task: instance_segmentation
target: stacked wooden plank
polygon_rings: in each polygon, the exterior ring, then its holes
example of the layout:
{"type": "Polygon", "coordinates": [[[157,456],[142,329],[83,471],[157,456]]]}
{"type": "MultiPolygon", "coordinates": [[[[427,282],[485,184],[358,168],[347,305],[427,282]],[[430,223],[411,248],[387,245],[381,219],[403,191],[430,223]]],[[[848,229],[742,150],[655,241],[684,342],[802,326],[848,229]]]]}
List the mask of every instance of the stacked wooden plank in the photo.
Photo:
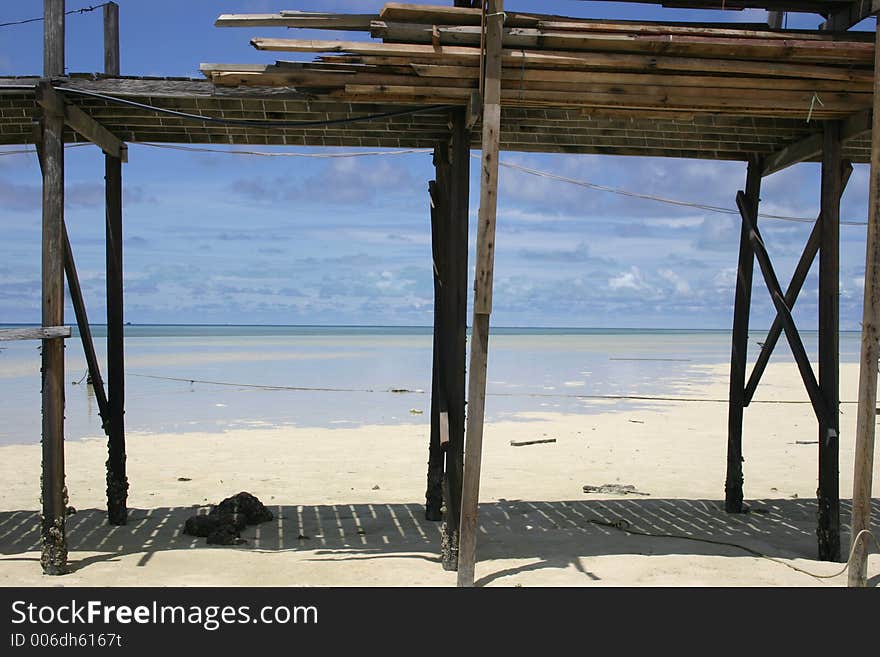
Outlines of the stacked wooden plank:
{"type": "MultiPolygon", "coordinates": [[[[816,119],[844,117],[872,105],[873,37],[865,34],[770,30],[763,25],[607,21],[511,12],[505,15],[502,100],[505,107],[579,107],[595,112],[641,115],[710,114],[816,119]]],[[[270,65],[202,65],[202,71],[216,86],[288,86],[317,98],[356,103],[467,104],[480,85],[481,13],[478,9],[387,3],[379,15],[285,12],[274,14],[220,16],[217,26],[269,26],[369,33],[373,40],[333,40],[254,38],[250,43],[259,50],[319,54],[316,62],[279,61],[270,65]]]]}

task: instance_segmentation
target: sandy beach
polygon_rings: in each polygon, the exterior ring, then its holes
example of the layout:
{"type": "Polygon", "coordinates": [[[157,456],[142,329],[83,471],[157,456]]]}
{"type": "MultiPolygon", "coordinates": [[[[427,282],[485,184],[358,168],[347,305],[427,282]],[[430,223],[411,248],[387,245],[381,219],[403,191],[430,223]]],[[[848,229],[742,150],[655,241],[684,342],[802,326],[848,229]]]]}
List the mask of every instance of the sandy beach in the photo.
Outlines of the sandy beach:
{"type": "MultiPolygon", "coordinates": [[[[50,579],[40,572],[38,518],[40,449],[38,445],[0,446],[0,472],[5,488],[0,505],[0,586],[288,586],[454,586],[456,574],[443,571],[439,562],[439,524],[423,520],[428,431],[427,416],[414,416],[411,424],[333,428],[277,428],[177,435],[128,434],[129,525],[108,527],[104,519],[104,441],[97,438],[67,443],[69,503],[78,511],[68,518],[71,574],[50,579]],[[213,547],[180,532],[187,517],[202,507],[242,490],[254,493],[274,512],[276,520],[245,530],[247,544],[236,547],[213,547]]],[[[752,512],[734,516],[723,513],[727,409],[722,402],[656,402],[636,408],[607,403],[582,414],[532,413],[486,425],[476,575],[479,586],[842,586],[846,575],[821,580],[806,573],[830,575],[842,565],[816,561],[815,504],[817,473],[816,423],[808,404],[757,403],[807,399],[793,363],[772,364],[744,421],[745,495],[752,512]],[[583,493],[583,485],[630,484],[641,494],[583,493]],[[515,447],[510,442],[551,438],[557,442],[515,447]],[[624,519],[637,535],[602,524],[624,519]]],[[[849,518],[856,405],[841,405],[841,489],[844,552],[849,550],[849,518]]],[[[727,367],[713,366],[709,384],[670,393],[704,400],[727,397],[727,367]]],[[[841,365],[841,400],[855,400],[859,366],[849,363],[841,365]]],[[[880,554],[869,556],[869,586],[880,585],[880,554]]],[[[880,524],[875,500],[874,532],[880,524]]],[[[875,491],[880,475],[875,459],[875,491]]]]}

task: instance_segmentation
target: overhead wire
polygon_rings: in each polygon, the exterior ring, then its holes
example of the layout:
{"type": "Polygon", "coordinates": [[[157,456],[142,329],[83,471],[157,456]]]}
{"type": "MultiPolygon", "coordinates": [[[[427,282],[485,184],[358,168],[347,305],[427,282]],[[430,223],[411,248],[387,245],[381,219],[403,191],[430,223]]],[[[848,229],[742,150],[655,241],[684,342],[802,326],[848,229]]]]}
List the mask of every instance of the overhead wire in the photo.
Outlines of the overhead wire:
{"type": "Polygon", "coordinates": [[[349,124],[408,115],[431,111],[438,111],[448,109],[450,105],[434,105],[411,108],[361,116],[313,121],[262,121],[243,119],[229,119],[190,113],[156,106],[102,93],[71,87],[56,87],[57,91],[69,94],[79,95],[98,99],[113,103],[151,111],[188,120],[224,125],[235,126],[267,128],[282,128],[315,127],[349,124]]]}
{"type": "MultiPolygon", "coordinates": [[[[110,4],[107,2],[96,5],[72,10],[65,12],[65,16],[75,14],[83,14],[96,10],[110,4]]],[[[4,27],[20,25],[43,21],[45,17],[42,16],[33,18],[3,23],[0,23],[0,27],[4,27]]]]}

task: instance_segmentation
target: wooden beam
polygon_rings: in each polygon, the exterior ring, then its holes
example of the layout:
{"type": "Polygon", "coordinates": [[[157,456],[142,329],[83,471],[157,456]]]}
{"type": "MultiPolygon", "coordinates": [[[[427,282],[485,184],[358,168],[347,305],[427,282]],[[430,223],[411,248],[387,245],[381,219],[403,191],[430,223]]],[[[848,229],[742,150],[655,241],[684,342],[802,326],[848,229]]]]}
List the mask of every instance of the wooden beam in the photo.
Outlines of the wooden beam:
{"type": "Polygon", "coordinates": [[[820,418],[818,455],[819,469],[817,497],[818,511],[818,552],[820,560],[839,561],[841,556],[840,535],[839,469],[839,234],[842,165],[840,125],[836,122],[826,122],[824,129],[824,140],[821,181],[822,238],[819,259],[818,344],[819,386],[826,410],[824,421],[820,418]]]}
{"type": "Polygon", "coordinates": [[[44,81],[38,85],[36,99],[38,104],[55,114],[62,115],[66,124],[83,137],[100,147],[105,153],[121,159],[127,162],[127,147],[125,143],[77,106],[66,103],[61,94],[52,87],[51,83],[44,81]]]}
{"type": "MultiPolygon", "coordinates": [[[[762,175],[767,176],[795,164],[818,157],[823,152],[824,139],[821,132],[816,132],[795,142],[766,157],[762,175]]],[[[840,137],[842,142],[861,137],[871,131],[872,117],[872,110],[868,108],[852,114],[843,121],[840,130],[840,137]]]]}
{"type": "Polygon", "coordinates": [[[68,288],[75,314],[90,377],[102,422],[102,427],[106,434],[108,430],[108,405],[102,377],[95,350],[88,318],[67,229],[65,224],[63,228],[64,254],[65,270],[68,283],[68,288]]]}
{"type": "MultiPolygon", "coordinates": [[[[126,525],[128,516],[127,503],[128,480],[126,474],[126,455],[124,421],[125,380],[124,371],[124,328],[122,194],[122,164],[126,159],[107,153],[105,157],[106,302],[107,312],[108,404],[108,453],[106,483],[108,522],[112,525],[126,525]]],[[[115,76],[120,74],[118,53],[119,49],[118,11],[108,11],[109,5],[105,10],[105,74],[115,76]]]]}
{"type": "Polygon", "coordinates": [[[805,348],[795,325],[789,309],[786,305],[781,288],[760,233],[755,222],[755,213],[749,204],[744,193],[740,191],[737,196],[737,204],[748,230],[750,242],[756,259],[762,272],[769,293],[778,315],[781,317],[784,331],[797,365],[816,416],[820,423],[828,423],[829,411],[824,399],[813,371],[805,348]]]}
{"type": "MultiPolygon", "coordinates": [[[[725,490],[725,510],[729,513],[740,513],[744,511],[743,498],[743,466],[742,429],[744,401],[744,384],[748,345],[748,331],[751,300],[754,258],[747,225],[744,220],[741,227],[732,334],[731,362],[729,388],[727,460],[725,490]]],[[[750,208],[756,217],[760,196],[762,160],[754,156],[748,163],[746,186],[746,195],[750,208]]]]}
{"type": "Polygon", "coordinates": [[[818,28],[823,31],[840,32],[848,30],[863,20],[880,12],[880,0],[854,0],[853,2],[829,15],[827,19],[818,28]]]}
{"type": "Polygon", "coordinates": [[[119,8],[117,3],[112,1],[105,4],[103,10],[104,46],[104,74],[111,76],[120,76],[120,70],[119,25],[119,8]]]}
{"type": "Polygon", "coordinates": [[[378,14],[338,14],[323,12],[289,11],[283,11],[275,14],[222,14],[215,21],[215,27],[279,27],[335,30],[368,31],[372,21],[378,19],[378,14]]]}
{"type": "MultiPolygon", "coordinates": [[[[820,211],[792,277],[784,298],[787,308],[793,308],[821,244],[821,226],[822,216],[820,211]]],[[[780,336],[782,331],[782,318],[777,314],[765,339],[761,345],[761,349],[745,389],[744,405],[748,406],[753,398],[758,385],[780,336]]],[[[846,161],[842,169],[841,196],[848,182],[853,170],[852,165],[846,161]]]]}
{"type": "Polygon", "coordinates": [[[482,136],[481,189],[477,241],[476,266],[468,396],[468,407],[460,529],[458,586],[474,586],[479,493],[488,352],[489,323],[492,303],[499,160],[501,110],[501,45],[504,20],[503,0],[489,0],[486,21],[486,39],[484,101],[482,116],[482,136]]]}
{"type": "Polygon", "coordinates": [[[68,326],[58,326],[56,327],[22,328],[10,329],[0,329],[0,341],[39,340],[47,340],[61,338],[70,338],[72,329],[68,326]]]}
{"type": "Polygon", "coordinates": [[[429,183],[434,298],[433,364],[430,415],[430,431],[425,518],[429,521],[442,521],[444,462],[444,446],[441,437],[441,413],[448,413],[445,395],[443,364],[443,321],[445,285],[447,277],[448,265],[446,232],[449,228],[448,214],[449,210],[448,192],[449,188],[449,142],[443,142],[434,149],[435,180],[429,183]]]}
{"type": "MultiPolygon", "coordinates": [[[[42,346],[42,470],[41,487],[42,505],[41,528],[42,545],[40,562],[45,575],[59,575],[67,572],[66,510],[67,504],[64,463],[64,344],[62,340],[45,339],[42,346]]],[[[42,326],[64,326],[64,256],[63,237],[64,213],[64,115],[47,108],[42,119],[42,158],[44,165],[42,175],[42,326]]],[[[64,76],[65,0],[44,0],[44,78],[64,76]]]]}
{"type": "Polygon", "coordinates": [[[852,547],[852,558],[848,575],[848,585],[852,587],[867,587],[867,557],[870,547],[865,532],[870,530],[875,434],[878,369],[877,364],[880,357],[880,26],[875,26],[875,66],[874,117],[871,141],[871,159],[869,187],[868,222],[866,248],[860,366],[855,444],[851,525],[852,547]]]}
{"type": "Polygon", "coordinates": [[[446,447],[444,498],[446,502],[446,516],[443,526],[441,561],[445,570],[458,569],[460,515],[462,495],[465,434],[468,280],[468,242],[470,171],[471,162],[470,151],[471,136],[464,110],[451,110],[451,132],[449,208],[449,229],[446,234],[448,261],[444,293],[442,366],[445,399],[447,404],[449,441],[446,447]]]}
{"type": "MultiPolygon", "coordinates": [[[[505,66],[523,66],[523,61],[527,65],[582,70],[616,67],[634,70],[654,71],[711,72],[726,74],[738,73],[763,76],[808,77],[819,79],[870,80],[871,72],[867,69],[854,69],[848,66],[833,66],[814,63],[801,63],[666,56],[653,54],[644,54],[574,51],[557,51],[537,52],[520,49],[503,49],[502,60],[505,66]]],[[[256,38],[251,40],[251,45],[259,50],[288,52],[345,53],[360,55],[397,56],[443,64],[453,64],[463,62],[479,62],[481,48],[464,46],[441,46],[436,49],[433,45],[403,44],[347,41],[256,38]]]]}

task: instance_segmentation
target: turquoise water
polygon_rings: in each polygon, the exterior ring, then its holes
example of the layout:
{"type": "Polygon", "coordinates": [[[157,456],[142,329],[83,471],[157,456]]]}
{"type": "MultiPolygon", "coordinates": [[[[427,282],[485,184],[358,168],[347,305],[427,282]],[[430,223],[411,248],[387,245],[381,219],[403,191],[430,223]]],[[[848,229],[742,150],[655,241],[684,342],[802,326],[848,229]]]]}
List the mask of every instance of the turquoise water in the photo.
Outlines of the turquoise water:
{"type": "MultiPolygon", "coordinates": [[[[432,355],[432,330],[427,327],[240,326],[140,326],[126,326],[126,424],[128,432],[175,433],[278,426],[350,427],[364,424],[428,422],[432,355]]],[[[494,328],[490,340],[486,414],[490,421],[532,412],[590,413],[597,409],[597,401],[584,396],[621,395],[684,395],[704,381],[706,373],[698,366],[729,362],[730,332],[719,330],[581,329],[571,328],[494,328]]],[[[40,440],[39,341],[0,343],[0,444],[36,443],[40,440]]],[[[72,440],[102,435],[93,392],[83,378],[87,367],[76,333],[66,346],[66,438],[72,440]]],[[[859,333],[840,333],[841,361],[859,361],[859,333]]],[[[95,345],[104,373],[106,327],[94,326],[95,345]]],[[[754,330],[750,336],[750,358],[754,359],[765,332],[754,330]]],[[[780,342],[773,360],[792,360],[784,340],[780,342]]],[[[802,335],[808,350],[815,359],[815,331],[802,335]]],[[[615,402],[622,409],[640,402],[615,402]]]]}

